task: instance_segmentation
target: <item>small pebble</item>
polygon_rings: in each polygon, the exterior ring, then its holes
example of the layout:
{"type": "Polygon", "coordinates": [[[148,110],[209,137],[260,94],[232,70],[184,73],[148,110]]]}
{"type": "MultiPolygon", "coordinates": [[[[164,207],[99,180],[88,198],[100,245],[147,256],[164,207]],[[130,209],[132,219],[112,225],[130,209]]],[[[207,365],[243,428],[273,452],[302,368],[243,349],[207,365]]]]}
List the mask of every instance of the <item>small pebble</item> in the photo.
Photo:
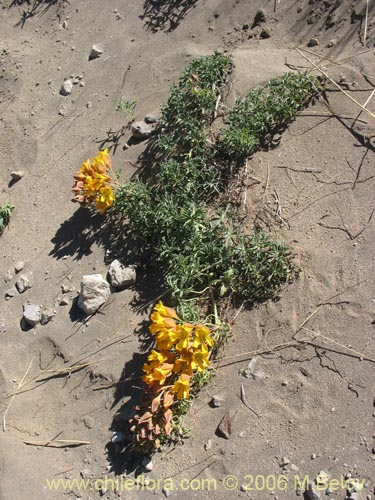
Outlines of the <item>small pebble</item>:
{"type": "Polygon", "coordinates": [[[24,177],[24,172],[22,171],[14,171],[11,173],[11,177],[13,182],[17,182],[18,181],[24,177]]]}

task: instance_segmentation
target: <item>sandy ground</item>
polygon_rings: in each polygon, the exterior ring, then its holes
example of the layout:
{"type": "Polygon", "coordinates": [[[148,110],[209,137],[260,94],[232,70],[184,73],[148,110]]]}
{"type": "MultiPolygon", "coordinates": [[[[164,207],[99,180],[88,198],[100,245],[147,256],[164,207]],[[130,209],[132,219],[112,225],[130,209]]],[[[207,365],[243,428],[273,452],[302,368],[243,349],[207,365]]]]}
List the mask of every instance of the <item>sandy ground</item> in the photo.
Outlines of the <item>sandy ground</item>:
{"type": "MultiPolygon", "coordinates": [[[[61,286],[72,284],[77,291],[83,273],[106,273],[105,250],[112,242],[109,235],[101,237],[102,218],[91,219],[69,201],[73,172],[100,147],[110,146],[115,167],[125,178],[133,175],[145,142],[123,149],[130,135],[123,115],[114,112],[115,102],[121,96],[137,101],[136,119],[155,112],[167,98],[170,85],[193,57],[225,49],[236,65],[229,103],[253,86],[292,68],[312,67],[293,47],[306,47],[313,37],[320,43],[309,50],[343,63],[327,67],[327,72],[363,105],[374,88],[374,2],[370,0],[367,24],[365,18],[366,2],[286,0],[274,1],[218,0],[173,1],[110,0],[32,1],[1,1],[0,101],[0,149],[2,154],[0,204],[9,201],[16,207],[8,230],[1,236],[0,387],[2,417],[13,393],[30,367],[21,393],[15,397],[7,412],[5,430],[0,430],[0,499],[125,498],[211,498],[296,499],[296,484],[308,475],[312,481],[322,469],[341,485],[331,484],[331,498],[346,499],[344,478],[356,477],[366,485],[356,498],[374,498],[375,473],[374,276],[375,217],[371,218],[374,208],[374,119],[364,112],[354,124],[360,108],[330,84],[326,96],[337,117],[332,117],[322,99],[303,112],[283,135],[277,148],[258,153],[248,161],[246,197],[242,194],[246,228],[262,223],[276,239],[289,243],[302,269],[299,280],[284,289],[279,300],[239,313],[233,326],[234,336],[222,355],[233,356],[241,352],[270,351],[255,358],[253,379],[241,375],[252,355],[237,363],[221,362],[215,378],[199,396],[185,420],[192,436],[183,445],[156,454],[146,487],[119,484],[116,491],[103,480],[124,478],[124,457],[107,453],[115,413],[125,417],[138,390],[137,383],[96,390],[137,372],[144,358],[142,332],[150,310],[143,306],[158,295],[157,280],[142,275],[136,287],[113,295],[107,307],[83,326],[73,300],[78,292],[62,293],[61,286]],[[26,331],[21,329],[22,304],[28,301],[52,307],[58,312],[50,324],[26,331]],[[32,288],[6,301],[4,296],[17,280],[13,265],[25,261],[23,273],[32,276],[32,288]],[[77,448],[54,448],[28,445],[23,442],[56,438],[90,442],[77,448]],[[215,435],[216,427],[228,409],[236,410],[232,435],[227,441],[215,435]],[[75,85],[69,97],[58,94],[64,78],[81,76],[85,86],[75,85]],[[39,382],[46,376],[76,363],[93,363],[78,371],[39,382]],[[89,480],[90,491],[77,483],[49,489],[47,480],[89,480]],[[267,20],[259,27],[251,27],[258,8],[264,8],[267,20]],[[100,58],[88,61],[92,44],[100,44],[105,51],[100,58]],[[20,181],[9,187],[10,173],[18,169],[26,173],[20,181]],[[273,347],[296,341],[294,336],[309,342],[278,350],[273,347]],[[258,418],[240,399],[241,385],[258,418]],[[214,394],[224,399],[219,409],[208,405],[214,394]],[[163,478],[173,477],[175,492],[169,482],[161,492],[163,478]],[[203,481],[211,478],[211,492],[203,481]],[[60,305],[61,298],[68,298],[68,305],[60,305]]],[[[374,99],[367,107],[375,113],[374,99]]],[[[316,64],[320,59],[306,53],[316,64]]]]}

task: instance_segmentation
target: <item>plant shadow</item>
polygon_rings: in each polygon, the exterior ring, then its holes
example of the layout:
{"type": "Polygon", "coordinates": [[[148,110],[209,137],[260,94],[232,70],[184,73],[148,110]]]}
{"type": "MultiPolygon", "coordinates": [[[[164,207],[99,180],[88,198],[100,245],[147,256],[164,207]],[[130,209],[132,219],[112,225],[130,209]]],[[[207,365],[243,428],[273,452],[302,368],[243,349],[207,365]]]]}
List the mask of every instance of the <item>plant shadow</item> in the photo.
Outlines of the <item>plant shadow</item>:
{"type": "Polygon", "coordinates": [[[9,9],[15,7],[24,7],[19,22],[15,25],[23,28],[26,22],[30,19],[36,16],[41,16],[45,14],[52,6],[57,6],[58,11],[63,0],[12,0],[9,9]]]}
{"type": "Polygon", "coordinates": [[[139,17],[145,21],[145,28],[154,32],[161,30],[168,32],[174,31],[191,9],[195,7],[199,0],[145,0],[143,7],[145,12],[139,17]]]}

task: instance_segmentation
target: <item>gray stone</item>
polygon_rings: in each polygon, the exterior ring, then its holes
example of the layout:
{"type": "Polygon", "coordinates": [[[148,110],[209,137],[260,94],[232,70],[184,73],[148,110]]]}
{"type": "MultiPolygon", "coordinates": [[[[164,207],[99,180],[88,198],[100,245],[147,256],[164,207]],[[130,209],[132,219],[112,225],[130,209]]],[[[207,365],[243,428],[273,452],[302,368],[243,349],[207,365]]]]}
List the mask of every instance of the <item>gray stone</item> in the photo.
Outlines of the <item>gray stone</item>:
{"type": "Polygon", "coordinates": [[[163,493],[165,497],[169,497],[171,494],[171,492],[167,489],[163,487],[162,489],[162,493],[163,493]]]}
{"type": "Polygon", "coordinates": [[[72,93],[73,85],[72,81],[68,78],[66,79],[65,79],[60,89],[60,95],[67,96],[71,94],[72,93]]]}
{"type": "Polygon", "coordinates": [[[290,460],[288,458],[284,457],[282,457],[279,464],[280,467],[283,467],[289,464],[290,462],[290,460]]]}
{"type": "Polygon", "coordinates": [[[104,51],[101,46],[97,45],[93,45],[91,51],[89,55],[89,59],[90,61],[98,58],[102,55],[104,51]]]}
{"type": "Polygon", "coordinates": [[[115,260],[109,265],[108,273],[111,285],[115,288],[123,288],[131,285],[135,283],[136,279],[136,268],[133,266],[129,266],[125,267],[119,260],[115,260]]]}
{"type": "Polygon", "coordinates": [[[213,396],[210,403],[212,407],[217,408],[221,407],[224,399],[219,396],[215,395],[216,396],[213,396]]]}
{"type": "Polygon", "coordinates": [[[20,261],[16,263],[14,267],[16,273],[18,273],[22,271],[25,265],[26,264],[22,261],[20,261]]]}
{"type": "Polygon", "coordinates": [[[204,444],[204,448],[206,451],[211,449],[212,447],[212,440],[210,439],[204,444]]]}
{"type": "Polygon", "coordinates": [[[319,45],[319,40],[317,38],[314,38],[310,39],[307,45],[309,47],[313,47],[319,45]]]}
{"type": "Polygon", "coordinates": [[[136,122],[131,125],[131,132],[134,138],[139,140],[149,138],[152,132],[152,129],[147,123],[143,121],[138,121],[140,122],[136,122]]]}
{"type": "Polygon", "coordinates": [[[24,177],[24,172],[22,171],[14,171],[11,173],[11,177],[13,182],[17,182],[18,181],[24,177]]]}
{"type": "Polygon", "coordinates": [[[142,466],[144,467],[145,471],[149,472],[153,470],[153,465],[152,460],[148,457],[144,457],[144,459],[142,461],[142,466]]]}
{"type": "Polygon", "coordinates": [[[93,417],[89,416],[84,416],[82,420],[86,428],[87,427],[89,429],[93,429],[95,426],[95,421],[93,417]]]}
{"type": "Polygon", "coordinates": [[[78,301],[78,306],[87,314],[94,314],[109,298],[111,293],[109,284],[100,274],[84,275],[81,280],[81,289],[78,301]]]}
{"type": "Polygon", "coordinates": [[[32,304],[25,304],[23,307],[23,317],[26,322],[31,326],[34,326],[40,322],[42,313],[40,306],[32,304]]]}
{"type": "Polygon", "coordinates": [[[319,492],[320,491],[317,491],[314,484],[312,483],[311,482],[306,490],[305,489],[304,496],[304,500],[320,500],[321,496],[319,492]]]}
{"type": "Polygon", "coordinates": [[[31,278],[32,277],[22,274],[18,277],[18,278],[15,284],[15,285],[17,289],[20,294],[24,293],[24,292],[32,287],[31,278]]]}
{"type": "Polygon", "coordinates": [[[255,364],[257,360],[257,357],[253,357],[246,368],[240,371],[240,374],[246,378],[248,378],[254,380],[260,380],[264,378],[265,378],[265,373],[259,370],[255,370],[255,364]]]}
{"type": "Polygon", "coordinates": [[[155,116],[151,114],[147,114],[144,120],[146,124],[153,124],[158,122],[158,118],[155,116]]]}
{"type": "Polygon", "coordinates": [[[5,292],[5,300],[10,300],[12,298],[16,295],[16,290],[14,287],[10,289],[5,292]]]}
{"type": "Polygon", "coordinates": [[[41,319],[40,321],[41,325],[45,325],[51,321],[56,314],[56,313],[53,309],[49,308],[47,308],[42,312],[41,319]]]}
{"type": "Polygon", "coordinates": [[[74,285],[71,283],[66,284],[62,285],[61,290],[62,288],[62,293],[66,293],[73,292],[75,289],[74,285]]]}

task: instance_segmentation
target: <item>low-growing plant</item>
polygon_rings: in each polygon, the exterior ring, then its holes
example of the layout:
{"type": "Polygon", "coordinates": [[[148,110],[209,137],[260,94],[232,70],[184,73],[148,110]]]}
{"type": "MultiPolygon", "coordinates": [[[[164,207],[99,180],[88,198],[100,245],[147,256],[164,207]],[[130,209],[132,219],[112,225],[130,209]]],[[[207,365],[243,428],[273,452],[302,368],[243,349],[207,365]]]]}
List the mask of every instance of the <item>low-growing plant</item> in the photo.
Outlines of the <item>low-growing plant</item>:
{"type": "Polygon", "coordinates": [[[237,99],[235,104],[226,117],[226,122],[228,126],[221,131],[218,146],[219,153],[236,161],[241,161],[252,154],[258,149],[265,146],[271,142],[274,133],[281,130],[295,117],[297,112],[309,103],[313,96],[321,90],[321,85],[316,78],[306,73],[288,73],[280,77],[276,78],[252,90],[243,98],[237,99]]]}
{"type": "Polygon", "coordinates": [[[7,225],[9,224],[12,212],[13,212],[14,208],[11,204],[7,203],[0,206],[0,235],[3,233],[7,225]]]}
{"type": "Polygon", "coordinates": [[[318,90],[318,82],[306,74],[287,74],[249,92],[245,98],[238,100],[226,118],[226,127],[214,138],[210,129],[219,101],[223,97],[232,67],[231,60],[220,53],[196,59],[186,68],[180,81],[172,86],[169,99],[163,107],[153,150],[155,154],[152,177],[145,181],[136,178],[125,182],[102,203],[97,201],[98,192],[111,185],[110,165],[107,150],[99,153],[97,158],[83,164],[76,178],[76,201],[95,204],[102,212],[110,206],[116,215],[126,221],[131,232],[144,250],[151,251],[162,266],[165,285],[173,308],[169,308],[159,301],[151,316],[150,331],[154,338],[154,345],[143,368],[144,391],[132,421],[135,447],[149,454],[174,436],[180,439],[185,432],[182,421],[192,398],[210,378],[209,360],[230,336],[230,328],[218,314],[218,304],[236,297],[253,304],[275,297],[281,286],[296,277],[298,272],[287,246],[272,241],[264,231],[257,229],[250,235],[243,234],[234,203],[220,204],[218,194],[224,190],[234,163],[239,162],[259,148],[269,144],[275,131],[285,126],[318,90]]]}
{"type": "Polygon", "coordinates": [[[127,119],[131,120],[134,119],[134,113],[136,106],[136,101],[130,100],[132,99],[127,99],[124,97],[120,97],[120,98],[116,103],[115,111],[124,113],[127,119]]]}

